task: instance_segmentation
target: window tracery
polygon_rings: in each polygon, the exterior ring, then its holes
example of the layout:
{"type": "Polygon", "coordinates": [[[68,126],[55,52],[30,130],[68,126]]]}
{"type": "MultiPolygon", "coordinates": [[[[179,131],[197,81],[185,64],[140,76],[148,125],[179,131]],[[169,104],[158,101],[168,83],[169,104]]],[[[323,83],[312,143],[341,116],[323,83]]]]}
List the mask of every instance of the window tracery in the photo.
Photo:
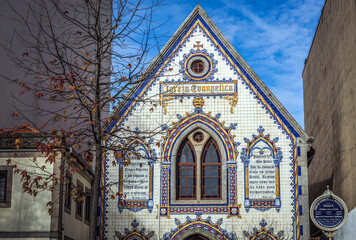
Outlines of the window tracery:
{"type": "Polygon", "coordinates": [[[204,138],[204,134],[200,131],[198,131],[189,135],[182,143],[179,149],[177,159],[177,167],[176,198],[177,200],[188,199],[206,200],[221,199],[222,193],[222,164],[220,152],[217,144],[213,138],[209,136],[204,138]]]}

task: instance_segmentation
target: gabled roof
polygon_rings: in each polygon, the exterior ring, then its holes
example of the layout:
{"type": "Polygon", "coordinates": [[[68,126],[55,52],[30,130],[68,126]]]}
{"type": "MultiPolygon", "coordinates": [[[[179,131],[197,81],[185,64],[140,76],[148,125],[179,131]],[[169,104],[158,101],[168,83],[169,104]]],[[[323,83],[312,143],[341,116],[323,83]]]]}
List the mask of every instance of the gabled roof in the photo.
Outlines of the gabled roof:
{"type": "MultiPolygon", "coordinates": [[[[232,61],[240,74],[249,84],[251,88],[253,88],[258,96],[265,101],[268,108],[283,124],[295,137],[300,137],[306,141],[310,138],[275,96],[262,81],[246,62],[232,45],[221,32],[199,4],[198,4],[166,44],[143,74],[148,79],[143,81],[135,87],[128,98],[131,99],[139,99],[142,97],[142,93],[147,90],[147,85],[149,85],[156,76],[157,72],[162,69],[161,65],[166,63],[176,48],[180,41],[191,27],[193,23],[199,20],[206,28],[214,39],[215,39],[221,48],[232,61]]],[[[112,117],[112,121],[106,130],[110,132],[125,116],[135,103],[135,101],[127,101],[125,102],[121,102],[116,111],[113,112],[112,117]]]]}

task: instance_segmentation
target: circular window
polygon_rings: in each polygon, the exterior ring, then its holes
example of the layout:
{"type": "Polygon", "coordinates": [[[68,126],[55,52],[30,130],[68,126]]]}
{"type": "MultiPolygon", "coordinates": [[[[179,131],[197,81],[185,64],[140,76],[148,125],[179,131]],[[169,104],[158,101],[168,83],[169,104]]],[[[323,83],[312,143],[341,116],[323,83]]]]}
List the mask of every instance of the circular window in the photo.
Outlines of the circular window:
{"type": "Polygon", "coordinates": [[[193,140],[198,143],[202,142],[204,140],[204,136],[203,133],[199,132],[195,133],[193,136],[193,140]]]}
{"type": "Polygon", "coordinates": [[[185,72],[190,79],[195,80],[202,80],[207,78],[210,74],[212,70],[212,64],[211,59],[207,56],[201,53],[196,53],[187,57],[184,64],[184,68],[185,72]]]}
{"type": "Polygon", "coordinates": [[[192,71],[197,74],[199,74],[203,72],[205,68],[204,63],[202,60],[196,60],[192,62],[191,67],[192,71]]]}

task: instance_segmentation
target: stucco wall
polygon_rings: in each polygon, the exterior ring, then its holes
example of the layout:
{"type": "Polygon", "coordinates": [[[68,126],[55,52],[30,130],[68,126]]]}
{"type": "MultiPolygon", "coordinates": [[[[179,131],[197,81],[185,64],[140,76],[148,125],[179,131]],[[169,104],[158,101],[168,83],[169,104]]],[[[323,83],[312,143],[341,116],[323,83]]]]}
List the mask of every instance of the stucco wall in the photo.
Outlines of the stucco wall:
{"type": "Polygon", "coordinates": [[[333,192],[344,200],[350,210],[356,207],[356,164],[355,160],[356,152],[356,139],[354,135],[356,128],[356,107],[355,103],[356,97],[356,36],[355,32],[356,26],[356,5],[354,0],[327,0],[325,4],[303,74],[304,88],[305,127],[308,134],[315,137],[313,144],[315,155],[308,169],[309,173],[309,194],[311,202],[326,189],[326,185],[330,185],[333,192]]]}
{"type": "MultiPolygon", "coordinates": [[[[63,207],[63,221],[62,226],[63,232],[63,236],[66,236],[76,240],[85,240],[89,239],[89,225],[85,221],[85,198],[83,201],[83,215],[82,219],[76,218],[76,205],[73,197],[69,196],[71,199],[71,207],[70,211],[65,211],[63,207]]],[[[72,177],[72,182],[76,185],[78,179],[84,186],[84,191],[87,189],[91,189],[91,178],[89,178],[88,174],[83,172],[77,165],[77,172],[71,175],[72,177]]],[[[67,167],[69,163],[66,163],[66,169],[71,169],[67,167]]]]}
{"type": "MultiPolygon", "coordinates": [[[[39,191],[38,195],[34,197],[24,192],[22,188],[21,175],[17,174],[13,174],[11,208],[0,208],[0,232],[50,232],[51,217],[48,213],[48,209],[46,206],[47,202],[52,201],[51,196],[51,192],[47,190],[43,191],[39,191]]],[[[53,168],[53,165],[45,164],[44,161],[45,160],[44,156],[36,152],[19,152],[17,158],[13,160],[11,164],[17,164],[18,168],[26,165],[26,171],[32,171],[43,172],[38,168],[28,166],[33,166],[33,162],[28,159],[30,158],[37,157],[37,161],[40,166],[45,165],[47,171],[51,172],[53,168]]],[[[14,153],[0,153],[0,165],[7,165],[6,160],[12,157],[14,153]]]]}

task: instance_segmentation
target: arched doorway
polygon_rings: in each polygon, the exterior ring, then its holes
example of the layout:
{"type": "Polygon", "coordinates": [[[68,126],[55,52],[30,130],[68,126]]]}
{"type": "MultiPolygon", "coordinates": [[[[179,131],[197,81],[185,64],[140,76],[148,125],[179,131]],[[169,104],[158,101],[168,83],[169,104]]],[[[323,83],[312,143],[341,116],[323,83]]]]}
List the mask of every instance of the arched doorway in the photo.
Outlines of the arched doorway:
{"type": "Polygon", "coordinates": [[[192,236],[191,236],[185,239],[186,240],[209,240],[209,239],[200,235],[194,235],[192,236]]]}

